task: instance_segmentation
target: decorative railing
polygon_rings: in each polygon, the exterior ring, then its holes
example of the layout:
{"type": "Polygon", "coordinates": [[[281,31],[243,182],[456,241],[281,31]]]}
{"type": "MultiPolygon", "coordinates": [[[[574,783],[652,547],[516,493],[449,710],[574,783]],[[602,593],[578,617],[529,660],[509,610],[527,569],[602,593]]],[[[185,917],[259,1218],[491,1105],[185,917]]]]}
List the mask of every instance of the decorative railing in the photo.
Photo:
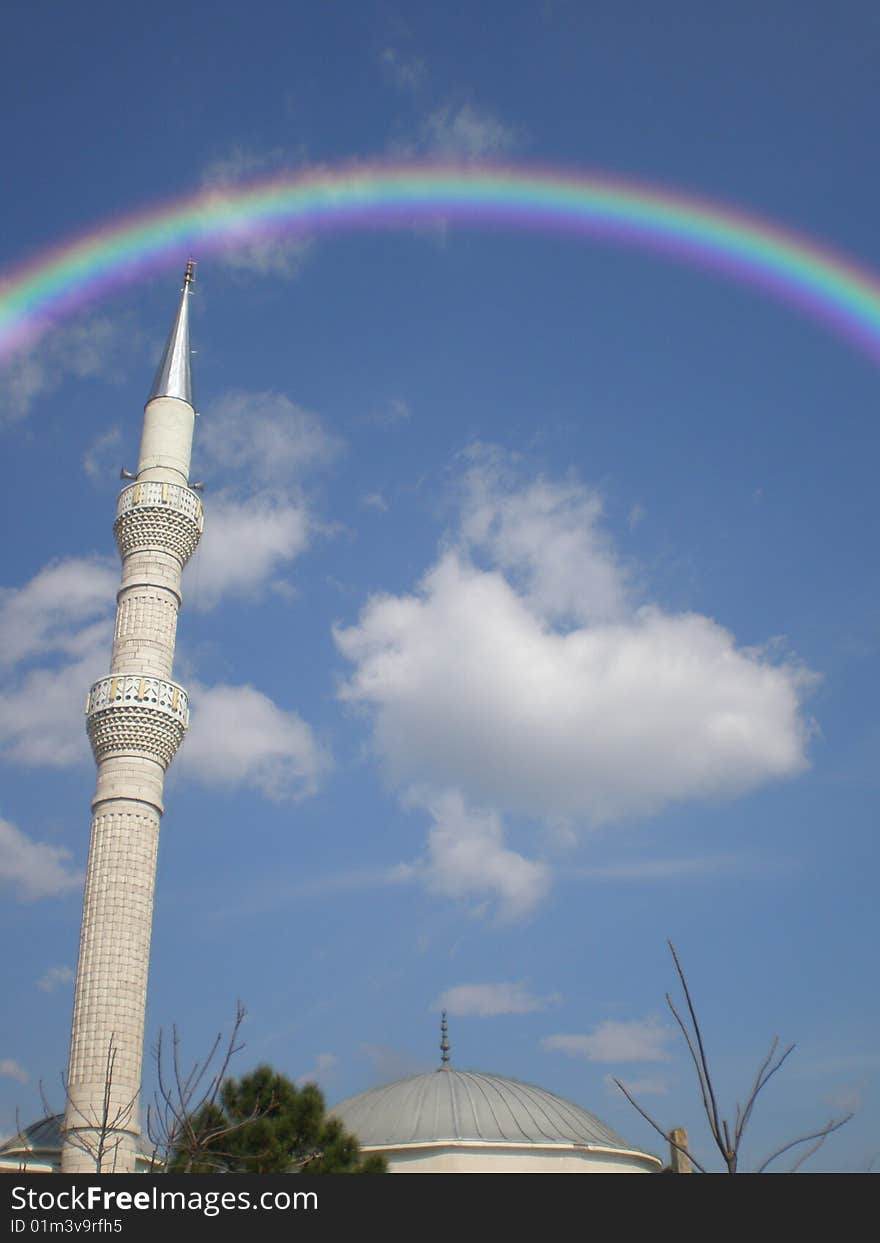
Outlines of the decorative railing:
{"type": "Polygon", "coordinates": [[[123,558],[136,551],[154,548],[173,554],[184,565],[197,546],[204,527],[202,501],[195,492],[184,486],[153,480],[133,484],[123,489],[119,496],[114,531],[120,554],[123,558]]]}
{"type": "Polygon", "coordinates": [[[187,728],[189,719],[188,698],[184,689],[176,684],[155,678],[136,675],[110,675],[92,685],[86,704],[87,730],[95,759],[99,763],[109,756],[139,755],[151,759],[165,768],[171,763],[187,728]]]}
{"type": "Polygon", "coordinates": [[[197,493],[186,487],[165,482],[152,480],[132,484],[123,489],[119,495],[117,505],[117,520],[134,508],[147,507],[151,508],[158,507],[171,509],[190,518],[198,527],[200,532],[203,528],[203,510],[201,500],[197,493]]]}
{"type": "Polygon", "coordinates": [[[189,714],[187,693],[181,685],[155,678],[136,675],[117,675],[103,678],[92,686],[86,704],[86,715],[89,716],[116,705],[140,705],[162,711],[177,719],[184,729],[188,726],[189,714]]]}

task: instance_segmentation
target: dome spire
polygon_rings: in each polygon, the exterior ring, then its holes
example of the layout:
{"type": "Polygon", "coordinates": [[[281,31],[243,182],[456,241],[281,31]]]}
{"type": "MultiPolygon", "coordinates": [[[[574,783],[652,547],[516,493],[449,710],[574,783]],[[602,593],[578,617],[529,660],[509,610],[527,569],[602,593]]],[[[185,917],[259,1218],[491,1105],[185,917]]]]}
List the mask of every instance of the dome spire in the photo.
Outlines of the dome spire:
{"type": "Polygon", "coordinates": [[[190,289],[194,279],[195,261],[190,258],[187,262],[180,302],[175,320],[168,338],[148,399],[148,403],[158,397],[168,397],[180,399],[192,406],[192,393],[190,359],[189,322],[188,306],[190,289]]]}
{"type": "Polygon", "coordinates": [[[443,1010],[441,1016],[441,1040],[440,1044],[441,1056],[441,1069],[447,1069],[450,1061],[450,1046],[448,1038],[447,1011],[443,1010]]]}

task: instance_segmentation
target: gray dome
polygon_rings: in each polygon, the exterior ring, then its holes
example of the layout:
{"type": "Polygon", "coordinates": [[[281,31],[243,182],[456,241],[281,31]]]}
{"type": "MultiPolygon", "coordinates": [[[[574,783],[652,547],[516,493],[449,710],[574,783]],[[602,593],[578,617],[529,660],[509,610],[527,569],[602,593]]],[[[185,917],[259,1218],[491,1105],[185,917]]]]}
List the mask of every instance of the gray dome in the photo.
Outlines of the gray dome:
{"type": "Polygon", "coordinates": [[[481,1141],[493,1144],[571,1145],[633,1151],[631,1146],[593,1115],[574,1104],[539,1087],[495,1075],[442,1068],[436,1071],[406,1078],[347,1099],[335,1106],[330,1113],[357,1137],[362,1147],[392,1147],[448,1141],[481,1141]]]}
{"type": "Polygon", "coordinates": [[[61,1131],[63,1116],[59,1114],[45,1117],[30,1125],[0,1145],[0,1155],[25,1151],[40,1152],[60,1152],[62,1144],[61,1131]]]}
{"type": "MultiPolygon", "coordinates": [[[[63,1114],[59,1114],[47,1116],[27,1126],[0,1145],[0,1163],[22,1157],[41,1154],[51,1162],[53,1158],[61,1159],[63,1114]]],[[[137,1144],[137,1155],[151,1167],[157,1164],[155,1153],[145,1137],[141,1137],[137,1144]]]]}

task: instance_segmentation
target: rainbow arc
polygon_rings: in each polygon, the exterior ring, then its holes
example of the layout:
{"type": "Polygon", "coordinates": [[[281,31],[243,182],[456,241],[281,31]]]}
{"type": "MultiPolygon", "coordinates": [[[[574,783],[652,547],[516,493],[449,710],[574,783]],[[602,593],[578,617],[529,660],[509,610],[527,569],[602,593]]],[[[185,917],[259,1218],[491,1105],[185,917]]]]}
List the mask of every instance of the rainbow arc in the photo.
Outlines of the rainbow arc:
{"type": "Polygon", "coordinates": [[[606,175],[519,166],[459,166],[428,164],[373,164],[289,173],[263,181],[198,192],[118,218],[42,252],[0,278],[0,357],[8,357],[44,331],[113,289],[133,282],[146,272],[180,262],[181,258],[281,234],[308,236],[409,227],[442,219],[457,227],[486,226],[586,238],[665,253],[673,259],[755,287],[825,326],[880,363],[880,280],[869,269],[817,241],[731,207],[666,188],[606,175]]]}

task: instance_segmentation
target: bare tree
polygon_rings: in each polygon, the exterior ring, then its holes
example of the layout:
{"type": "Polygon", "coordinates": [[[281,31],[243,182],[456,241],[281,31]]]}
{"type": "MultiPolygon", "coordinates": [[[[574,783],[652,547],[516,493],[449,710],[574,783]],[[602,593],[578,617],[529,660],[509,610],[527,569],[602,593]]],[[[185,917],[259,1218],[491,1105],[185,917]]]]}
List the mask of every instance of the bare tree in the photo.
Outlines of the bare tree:
{"type": "Polygon", "coordinates": [[[155,1164],[166,1171],[173,1166],[175,1173],[210,1172],[217,1160],[228,1154],[217,1151],[217,1141],[264,1115],[266,1108],[256,1108],[250,1116],[230,1123],[218,1104],[219,1094],[232,1059],[245,1045],[239,1042],[240,1029],[246,1015],[246,1008],[238,1000],[233,1027],[224,1044],[222,1031],[218,1033],[207,1056],[185,1073],[181,1067],[181,1041],[176,1026],[172,1027],[170,1066],[161,1030],[153,1053],[158,1085],[147,1113],[147,1134],[152,1145],[155,1164]]]}
{"type": "MultiPolygon", "coordinates": [[[[117,1050],[115,1033],[111,1033],[106,1054],[103,1092],[100,1104],[86,1111],[74,1098],[70,1091],[66,1076],[62,1071],[61,1080],[67,1109],[60,1115],[62,1122],[62,1141],[85,1153],[93,1160],[96,1173],[116,1173],[120,1148],[132,1132],[132,1122],[137,1106],[139,1091],[121,1104],[115,1104],[113,1087],[117,1050]]],[[[50,1103],[41,1080],[39,1086],[44,1115],[47,1121],[56,1117],[56,1112],[50,1103]]]]}
{"type": "MultiPolygon", "coordinates": [[[[759,1095],[770,1080],[784,1064],[796,1046],[792,1043],[780,1053],[778,1037],[774,1037],[764,1060],[759,1067],[744,1106],[737,1103],[733,1125],[720,1115],[702,1035],[688,984],[673,942],[667,941],[685,998],[689,1022],[685,1021],[669,994],[664,996],[686,1043],[697,1077],[704,1111],[713,1140],[724,1161],[728,1173],[738,1173],[743,1138],[759,1095]]],[[[832,1119],[818,1130],[798,1137],[778,1147],[754,1171],[764,1173],[774,1161],[795,1148],[812,1141],[812,1147],[800,1155],[788,1171],[793,1173],[820,1148],[829,1135],[843,1126],[854,1115],[850,1113],[839,1119],[832,1119]]],[[[676,1141],[669,1130],[665,1130],[640,1106],[620,1080],[615,1077],[614,1082],[641,1116],[675,1149],[685,1154],[696,1169],[703,1173],[708,1171],[688,1149],[676,1141]]]]}

